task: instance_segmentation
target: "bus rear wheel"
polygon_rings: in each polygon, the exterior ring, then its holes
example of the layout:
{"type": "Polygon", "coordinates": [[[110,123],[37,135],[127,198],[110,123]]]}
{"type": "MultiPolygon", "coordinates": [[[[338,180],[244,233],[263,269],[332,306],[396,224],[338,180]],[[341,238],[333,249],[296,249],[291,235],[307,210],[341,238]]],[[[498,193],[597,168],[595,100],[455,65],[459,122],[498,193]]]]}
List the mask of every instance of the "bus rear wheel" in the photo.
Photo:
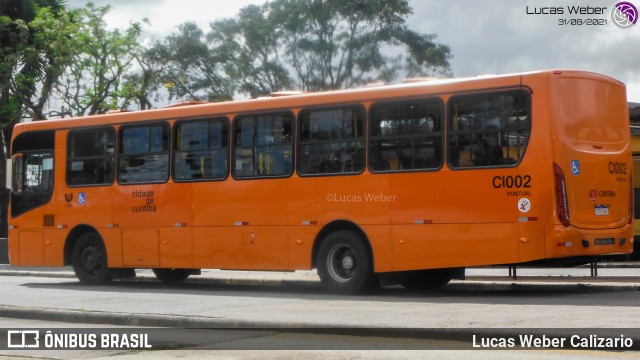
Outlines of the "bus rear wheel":
{"type": "Polygon", "coordinates": [[[344,230],[333,232],[322,241],[318,250],[318,255],[316,263],[318,268],[318,272],[322,283],[326,289],[333,293],[350,295],[363,292],[372,288],[375,286],[375,276],[373,272],[373,266],[371,257],[363,239],[350,231],[344,230]]]}
{"type": "Polygon", "coordinates": [[[95,233],[89,232],[81,235],[78,239],[73,248],[72,257],[72,265],[77,278],[83,283],[93,285],[99,285],[109,283],[112,278],[111,273],[107,265],[107,252],[101,238],[95,233]]]}
{"type": "Polygon", "coordinates": [[[151,270],[160,281],[168,283],[178,283],[183,281],[187,279],[191,275],[191,271],[186,269],[172,268],[155,268],[151,270]]]}

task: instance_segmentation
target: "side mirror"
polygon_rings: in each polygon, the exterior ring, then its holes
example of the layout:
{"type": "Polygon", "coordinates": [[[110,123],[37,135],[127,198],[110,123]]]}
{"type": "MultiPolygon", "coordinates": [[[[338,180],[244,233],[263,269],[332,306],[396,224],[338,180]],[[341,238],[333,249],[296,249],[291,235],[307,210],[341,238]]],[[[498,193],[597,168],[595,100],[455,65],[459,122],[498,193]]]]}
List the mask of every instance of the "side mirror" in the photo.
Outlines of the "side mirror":
{"type": "Polygon", "coordinates": [[[6,162],[6,178],[6,187],[14,192],[22,192],[23,180],[23,161],[24,155],[20,153],[12,156],[12,158],[6,162]]]}
{"type": "Polygon", "coordinates": [[[13,189],[12,188],[12,177],[13,173],[12,170],[13,166],[12,159],[5,159],[5,188],[9,190],[13,189]]]}

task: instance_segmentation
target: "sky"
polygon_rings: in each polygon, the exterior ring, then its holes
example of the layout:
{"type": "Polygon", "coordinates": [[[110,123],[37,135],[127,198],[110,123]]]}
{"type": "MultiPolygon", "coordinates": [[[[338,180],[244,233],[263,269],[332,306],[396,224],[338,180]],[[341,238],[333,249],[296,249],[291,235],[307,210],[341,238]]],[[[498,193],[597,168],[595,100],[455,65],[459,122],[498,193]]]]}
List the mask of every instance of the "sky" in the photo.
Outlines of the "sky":
{"type": "MultiPolygon", "coordinates": [[[[549,69],[575,69],[593,71],[616,78],[627,85],[628,101],[640,102],[640,21],[627,28],[620,28],[614,22],[612,11],[620,1],[628,1],[640,11],[640,0],[449,0],[409,0],[414,14],[406,20],[410,28],[421,33],[438,34],[437,41],[450,46],[453,54],[451,68],[455,78],[489,74],[500,74],[549,69]],[[583,14],[570,14],[571,10],[578,6],[582,7],[583,14]]],[[[94,0],[95,5],[111,5],[113,10],[104,19],[110,27],[125,28],[131,22],[147,18],[150,24],[146,26],[147,37],[162,37],[176,31],[178,25],[188,21],[196,21],[204,30],[214,20],[235,16],[241,8],[251,4],[263,4],[265,0],[94,0]]],[[[80,7],[86,5],[87,0],[67,0],[69,7],[80,7]]]]}

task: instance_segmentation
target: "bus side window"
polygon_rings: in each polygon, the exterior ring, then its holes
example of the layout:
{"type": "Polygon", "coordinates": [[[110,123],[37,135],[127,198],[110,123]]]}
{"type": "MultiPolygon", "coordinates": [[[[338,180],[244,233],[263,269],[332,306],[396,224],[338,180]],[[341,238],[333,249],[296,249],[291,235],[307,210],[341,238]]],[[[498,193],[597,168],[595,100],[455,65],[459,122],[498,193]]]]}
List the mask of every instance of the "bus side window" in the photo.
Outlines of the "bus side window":
{"type": "Polygon", "coordinates": [[[99,128],[97,129],[74,131],[70,132],[68,136],[68,150],[66,175],[68,185],[73,186],[96,185],[105,185],[112,184],[114,179],[115,147],[115,130],[112,128],[99,128]]]}
{"type": "Polygon", "coordinates": [[[169,176],[169,125],[165,123],[154,124],[142,126],[138,125],[128,126],[124,126],[120,129],[119,138],[118,181],[123,184],[154,183],[167,181],[169,176]]]}
{"type": "Polygon", "coordinates": [[[370,133],[371,139],[369,144],[370,158],[369,166],[373,172],[417,170],[431,170],[439,168],[442,164],[442,131],[443,105],[440,100],[420,100],[417,101],[374,104],[371,109],[370,124],[370,133]]]}
{"type": "Polygon", "coordinates": [[[520,161],[528,143],[531,125],[530,116],[530,95],[523,91],[514,91],[506,93],[495,93],[455,96],[449,104],[450,119],[448,137],[448,165],[453,168],[467,168],[509,166],[517,165],[520,161]]]}
{"type": "Polygon", "coordinates": [[[291,176],[293,169],[293,144],[292,115],[288,113],[277,113],[275,114],[265,114],[239,117],[234,120],[234,151],[233,176],[237,178],[280,177],[291,176]]]}
{"type": "Polygon", "coordinates": [[[182,121],[176,124],[175,128],[174,169],[174,180],[178,181],[199,180],[221,180],[226,178],[228,173],[229,156],[228,135],[228,118],[216,118],[207,120],[187,121],[182,121]]]}
{"type": "Polygon", "coordinates": [[[361,172],[364,168],[365,151],[364,146],[364,109],[351,106],[343,108],[315,110],[304,110],[299,117],[298,172],[302,175],[357,173],[361,172]]]}

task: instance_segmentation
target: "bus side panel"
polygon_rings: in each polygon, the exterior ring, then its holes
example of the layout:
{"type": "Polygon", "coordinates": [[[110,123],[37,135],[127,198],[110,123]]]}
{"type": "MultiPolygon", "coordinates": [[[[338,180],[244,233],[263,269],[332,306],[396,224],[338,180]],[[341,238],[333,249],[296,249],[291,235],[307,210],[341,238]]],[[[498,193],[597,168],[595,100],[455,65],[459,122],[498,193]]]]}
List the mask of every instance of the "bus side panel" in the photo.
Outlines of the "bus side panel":
{"type": "Polygon", "coordinates": [[[512,263],[518,261],[518,246],[515,236],[517,229],[516,224],[502,223],[489,223],[485,224],[436,224],[414,225],[397,225],[393,227],[393,250],[395,261],[394,270],[398,271],[437,268],[482,265],[512,263]]]}
{"type": "Polygon", "coordinates": [[[42,231],[18,231],[19,264],[21,266],[40,266],[44,265],[44,235],[42,231]]]}
{"type": "Polygon", "coordinates": [[[315,237],[320,230],[320,226],[288,226],[289,250],[289,265],[291,270],[307,270],[312,268],[312,251],[315,237]]]}
{"type": "Polygon", "coordinates": [[[207,255],[196,253],[196,265],[210,263],[217,267],[231,269],[282,270],[289,269],[289,247],[286,212],[287,206],[287,179],[266,179],[258,180],[252,179],[240,180],[228,179],[223,182],[217,182],[194,184],[193,207],[193,219],[196,229],[194,233],[194,247],[199,253],[202,245],[207,248],[207,255]],[[218,233],[226,240],[220,240],[218,233]],[[206,256],[212,256],[211,262],[206,256]],[[224,258],[219,253],[226,253],[224,258]]]}
{"type": "MultiPolygon", "coordinates": [[[[518,223],[519,243],[519,255],[518,262],[524,262],[536,260],[545,258],[545,229],[542,223],[538,219],[530,221],[521,221],[518,223]]],[[[529,217],[523,217],[523,219],[529,219],[529,217]]]]}
{"type": "Polygon", "coordinates": [[[66,239],[69,232],[68,230],[56,229],[58,230],[48,230],[44,231],[44,266],[59,267],[64,266],[64,248],[66,239]]]}
{"type": "Polygon", "coordinates": [[[232,269],[236,263],[244,258],[240,251],[240,239],[241,235],[240,228],[228,227],[195,227],[193,230],[193,247],[198,250],[194,252],[194,266],[197,268],[232,269]]]}
{"type": "Polygon", "coordinates": [[[122,231],[123,257],[123,263],[125,266],[140,267],[158,267],[160,262],[159,257],[159,233],[158,229],[126,229],[122,231]]]}
{"type": "Polygon", "coordinates": [[[122,239],[121,230],[116,228],[108,228],[106,229],[99,229],[100,235],[104,242],[107,252],[107,256],[108,266],[114,268],[123,267],[123,256],[122,239]]]}
{"type": "Polygon", "coordinates": [[[388,176],[365,174],[322,177],[311,177],[301,178],[293,177],[289,180],[288,189],[289,196],[288,221],[289,225],[299,226],[307,222],[315,222],[321,226],[337,220],[344,220],[352,222],[359,226],[374,224],[389,224],[389,210],[394,197],[389,193],[388,176]]]}
{"type": "Polygon", "coordinates": [[[160,246],[159,244],[160,258],[160,267],[171,268],[194,268],[194,253],[192,228],[173,227],[175,228],[161,228],[159,236],[160,246]]]}
{"type": "Polygon", "coordinates": [[[388,272],[394,270],[394,251],[392,242],[389,241],[392,235],[392,227],[388,225],[370,225],[361,227],[365,232],[369,240],[373,252],[374,268],[374,272],[388,272]]]}

